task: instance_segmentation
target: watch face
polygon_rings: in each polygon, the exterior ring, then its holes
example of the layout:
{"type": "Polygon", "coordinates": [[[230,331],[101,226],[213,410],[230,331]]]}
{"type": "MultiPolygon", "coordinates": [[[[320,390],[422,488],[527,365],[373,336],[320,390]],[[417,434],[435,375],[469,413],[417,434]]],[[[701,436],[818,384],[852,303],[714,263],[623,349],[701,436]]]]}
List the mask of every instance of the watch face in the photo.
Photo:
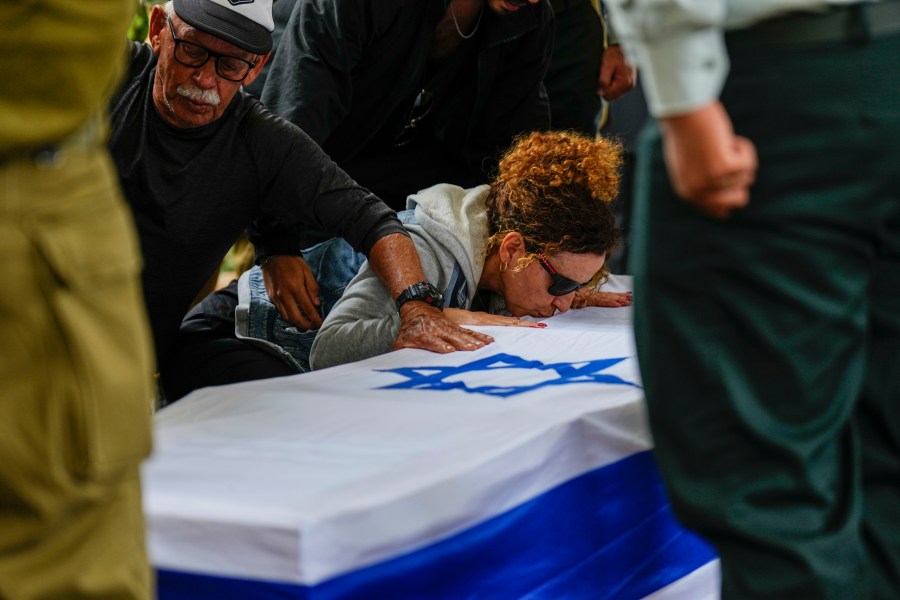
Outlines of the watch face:
{"type": "Polygon", "coordinates": [[[421,301],[438,308],[442,308],[442,295],[435,287],[428,282],[419,282],[410,286],[398,297],[396,302],[398,310],[404,304],[409,301],[421,301]]]}
{"type": "Polygon", "coordinates": [[[441,299],[441,295],[429,282],[421,282],[416,285],[416,299],[421,300],[431,305],[439,304],[441,299]]]}

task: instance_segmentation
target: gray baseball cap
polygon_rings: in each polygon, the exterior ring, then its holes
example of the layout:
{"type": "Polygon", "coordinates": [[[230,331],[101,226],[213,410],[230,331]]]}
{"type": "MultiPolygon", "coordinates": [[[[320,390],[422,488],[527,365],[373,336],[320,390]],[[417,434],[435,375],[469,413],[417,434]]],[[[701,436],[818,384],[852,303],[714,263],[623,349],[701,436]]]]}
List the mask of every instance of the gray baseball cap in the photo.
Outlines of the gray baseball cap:
{"type": "Polygon", "coordinates": [[[274,25],[272,14],[272,0],[174,0],[174,8],[177,15],[187,23],[194,27],[255,54],[265,54],[271,50],[274,25]]]}

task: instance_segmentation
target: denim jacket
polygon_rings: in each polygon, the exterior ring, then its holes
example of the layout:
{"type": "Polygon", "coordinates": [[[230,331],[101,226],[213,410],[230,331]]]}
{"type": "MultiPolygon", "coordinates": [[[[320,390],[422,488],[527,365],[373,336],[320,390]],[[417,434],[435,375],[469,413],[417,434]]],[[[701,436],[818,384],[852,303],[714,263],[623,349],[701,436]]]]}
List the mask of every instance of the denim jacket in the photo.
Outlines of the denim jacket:
{"type": "MultiPolygon", "coordinates": [[[[238,338],[259,340],[276,350],[301,372],[309,372],[309,352],[317,330],[301,330],[281,317],[277,308],[268,297],[263,280],[262,272],[259,266],[254,266],[240,277],[238,288],[239,303],[235,312],[235,333],[238,338]]],[[[305,250],[303,254],[319,285],[321,303],[319,311],[322,318],[326,317],[366,259],[365,255],[357,252],[342,238],[333,238],[305,250]]]]}

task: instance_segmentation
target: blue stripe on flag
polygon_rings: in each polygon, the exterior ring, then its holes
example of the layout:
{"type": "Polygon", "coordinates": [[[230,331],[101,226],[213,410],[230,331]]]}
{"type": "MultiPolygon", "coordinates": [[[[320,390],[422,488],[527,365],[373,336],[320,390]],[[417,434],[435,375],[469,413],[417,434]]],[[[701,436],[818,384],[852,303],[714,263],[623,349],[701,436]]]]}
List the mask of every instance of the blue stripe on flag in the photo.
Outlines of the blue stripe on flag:
{"type": "Polygon", "coordinates": [[[449,538],[416,551],[309,586],[203,575],[166,570],[158,570],[159,600],[246,600],[250,599],[333,600],[363,599],[368,600],[436,600],[528,598],[534,600],[581,599],[639,599],[677,580],[716,558],[713,548],[675,522],[650,451],[639,453],[575,478],[519,506],[449,538]]]}

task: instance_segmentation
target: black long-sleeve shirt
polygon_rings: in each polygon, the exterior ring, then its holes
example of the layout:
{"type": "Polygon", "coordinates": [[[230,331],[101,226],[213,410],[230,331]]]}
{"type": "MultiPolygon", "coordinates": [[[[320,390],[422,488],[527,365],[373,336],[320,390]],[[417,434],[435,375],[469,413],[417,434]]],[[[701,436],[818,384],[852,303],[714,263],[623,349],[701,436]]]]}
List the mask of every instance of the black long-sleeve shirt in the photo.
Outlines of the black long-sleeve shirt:
{"type": "MultiPolygon", "coordinates": [[[[274,9],[277,50],[269,62],[261,98],[277,114],[300,126],[359,182],[381,194],[383,199],[400,211],[405,207],[406,196],[436,183],[454,183],[464,187],[486,183],[500,153],[506,149],[516,135],[550,126],[549,106],[542,81],[549,65],[553,39],[553,14],[546,0],[501,17],[486,6],[471,39],[465,39],[449,57],[437,62],[428,60],[435,30],[448,9],[445,0],[279,0],[274,9]],[[413,114],[419,114],[414,141],[401,148],[395,147],[396,135],[413,114]],[[414,101],[423,89],[430,92],[429,108],[414,112],[414,101]]],[[[262,76],[254,84],[260,90],[262,76]]]]}
{"type": "MultiPolygon", "coordinates": [[[[374,195],[355,183],[301,129],[269,112],[257,99],[239,91],[220,119],[196,129],[179,129],[162,120],[151,97],[157,59],[148,45],[133,45],[129,75],[110,106],[111,128],[109,147],[117,168],[125,197],[132,208],[144,258],[143,281],[145,299],[156,346],[158,365],[163,363],[166,352],[192,299],[215,271],[231,244],[259,216],[286,226],[304,226],[342,236],[358,250],[367,253],[378,239],[391,233],[406,233],[393,212],[374,195]]],[[[299,253],[296,243],[286,248],[281,237],[282,247],[268,248],[268,253],[299,253]]],[[[251,240],[264,245],[266,238],[251,240]]]]}

